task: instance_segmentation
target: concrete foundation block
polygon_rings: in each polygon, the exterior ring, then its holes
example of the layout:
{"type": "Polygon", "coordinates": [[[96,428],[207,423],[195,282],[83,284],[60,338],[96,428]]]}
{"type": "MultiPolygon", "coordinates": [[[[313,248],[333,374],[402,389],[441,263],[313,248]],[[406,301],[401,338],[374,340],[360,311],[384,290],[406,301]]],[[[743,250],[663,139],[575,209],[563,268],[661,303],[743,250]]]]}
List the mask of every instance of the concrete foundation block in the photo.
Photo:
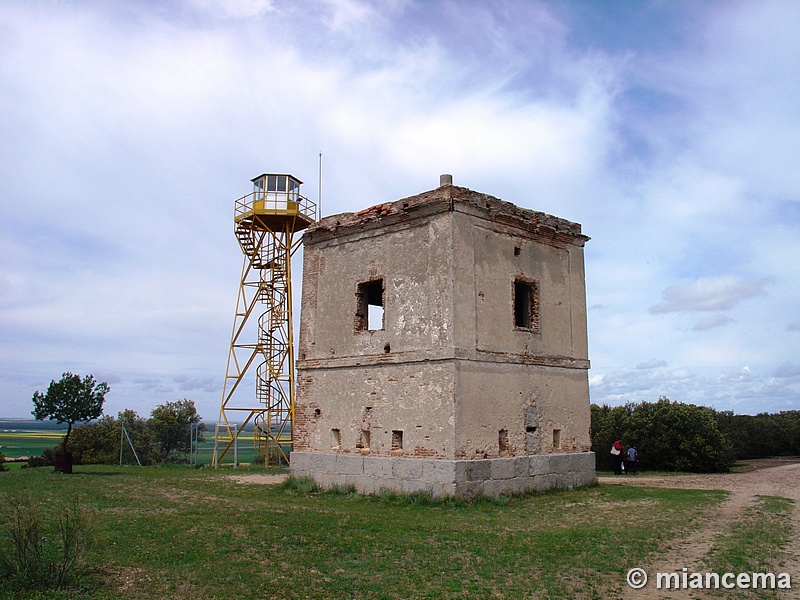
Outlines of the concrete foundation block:
{"type": "Polygon", "coordinates": [[[404,479],[402,482],[402,492],[406,494],[423,493],[433,493],[428,482],[424,482],[418,479],[404,479]]]}
{"type": "Polygon", "coordinates": [[[594,452],[583,452],[581,453],[575,454],[576,460],[575,471],[595,471],[596,458],[594,452]]]}
{"type": "Polygon", "coordinates": [[[419,459],[414,459],[399,458],[393,459],[392,470],[392,477],[403,480],[421,480],[423,472],[423,461],[419,459]]]}
{"type": "Polygon", "coordinates": [[[333,484],[334,477],[329,473],[312,473],[311,475],[317,484],[321,489],[327,490],[331,488],[333,484]]]}
{"type": "Polygon", "coordinates": [[[466,469],[465,473],[467,481],[484,481],[490,478],[491,474],[491,466],[490,461],[481,459],[482,460],[474,460],[466,461],[466,469]]]}
{"type": "Polygon", "coordinates": [[[364,475],[382,479],[391,478],[393,475],[393,460],[395,459],[380,457],[364,457],[363,470],[364,475]]]}
{"type": "Polygon", "coordinates": [[[474,498],[477,494],[482,493],[482,482],[478,481],[464,481],[456,484],[456,495],[468,499],[474,498]]]}
{"type": "Polygon", "coordinates": [[[456,487],[455,483],[451,482],[436,482],[431,484],[431,487],[433,495],[438,498],[456,496],[456,487]]]}
{"type": "Polygon", "coordinates": [[[544,474],[540,475],[536,475],[534,478],[534,492],[542,492],[552,488],[556,486],[557,482],[557,475],[551,474],[544,474]]]}
{"type": "Polygon", "coordinates": [[[481,490],[484,495],[488,497],[494,497],[502,495],[507,495],[511,493],[511,478],[505,479],[492,479],[484,481],[481,490]]]}
{"type": "Polygon", "coordinates": [[[310,453],[298,452],[291,452],[290,473],[296,477],[300,476],[309,470],[310,458],[310,453]]]}
{"type": "Polygon", "coordinates": [[[577,486],[583,486],[592,484],[596,482],[596,474],[594,469],[590,470],[583,470],[574,472],[575,484],[577,486]]]}
{"type": "Polygon", "coordinates": [[[359,455],[336,454],[335,466],[332,469],[341,474],[348,475],[362,475],[364,471],[364,457],[359,455]]]}
{"type": "Polygon", "coordinates": [[[354,484],[357,491],[362,494],[367,494],[369,495],[375,493],[376,489],[375,484],[375,479],[372,477],[363,475],[361,476],[355,476],[350,480],[354,484]]]}
{"type": "Polygon", "coordinates": [[[574,470],[573,460],[574,454],[554,454],[550,456],[550,472],[558,474],[564,474],[574,470]]]}
{"type": "Polygon", "coordinates": [[[544,491],[553,487],[568,489],[589,484],[596,480],[593,453],[554,454],[490,459],[458,460],[410,458],[315,452],[294,452],[290,469],[293,477],[311,476],[323,490],[336,485],[343,488],[353,485],[359,493],[372,494],[388,489],[403,493],[428,492],[437,497],[451,495],[473,497],[477,494],[491,496],[544,491]]]}
{"type": "Polygon", "coordinates": [[[556,474],[556,480],[555,487],[561,489],[570,490],[574,488],[574,476],[572,471],[567,473],[560,473],[556,474]]]}
{"type": "Polygon", "coordinates": [[[448,484],[453,484],[456,480],[456,461],[448,460],[437,460],[433,459],[423,461],[422,480],[430,482],[448,484]]]}
{"type": "Polygon", "coordinates": [[[455,475],[454,480],[456,484],[467,481],[467,466],[470,461],[464,460],[455,460],[454,463],[454,467],[455,475]]]}
{"type": "Polygon", "coordinates": [[[514,478],[529,477],[530,465],[530,456],[522,456],[514,459],[514,478]]]}
{"type": "Polygon", "coordinates": [[[535,455],[530,457],[530,461],[529,476],[536,476],[551,473],[551,455],[535,455]]]}
{"type": "Polygon", "coordinates": [[[501,479],[510,479],[514,477],[516,458],[498,458],[490,460],[490,479],[496,480],[501,479]]]}
{"type": "Polygon", "coordinates": [[[309,452],[293,452],[290,461],[290,472],[295,476],[311,475],[315,473],[323,473],[333,471],[336,459],[336,455],[332,454],[309,452]]]}
{"type": "Polygon", "coordinates": [[[510,492],[513,494],[522,494],[529,493],[534,491],[534,478],[526,476],[524,477],[515,477],[510,480],[510,492]]]}

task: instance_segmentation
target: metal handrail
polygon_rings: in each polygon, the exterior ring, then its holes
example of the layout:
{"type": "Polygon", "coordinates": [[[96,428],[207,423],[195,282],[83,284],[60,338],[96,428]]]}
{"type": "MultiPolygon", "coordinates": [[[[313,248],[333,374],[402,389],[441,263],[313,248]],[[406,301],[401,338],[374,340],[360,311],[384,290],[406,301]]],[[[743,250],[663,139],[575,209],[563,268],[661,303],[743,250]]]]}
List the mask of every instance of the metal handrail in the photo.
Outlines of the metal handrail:
{"type": "Polygon", "coordinates": [[[316,221],[317,204],[296,192],[276,192],[254,191],[240,198],[235,201],[235,218],[253,211],[258,202],[258,209],[267,212],[275,212],[276,214],[299,213],[311,219],[316,221]]]}

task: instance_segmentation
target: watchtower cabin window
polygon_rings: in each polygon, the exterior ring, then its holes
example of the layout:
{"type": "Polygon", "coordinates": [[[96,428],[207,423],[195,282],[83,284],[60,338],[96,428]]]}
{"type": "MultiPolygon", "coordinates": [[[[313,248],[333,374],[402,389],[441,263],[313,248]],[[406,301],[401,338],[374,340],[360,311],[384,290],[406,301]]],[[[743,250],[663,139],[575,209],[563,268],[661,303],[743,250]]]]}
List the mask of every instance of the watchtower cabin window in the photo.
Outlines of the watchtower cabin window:
{"type": "Polygon", "coordinates": [[[538,285],[533,281],[518,279],[514,281],[513,290],[513,308],[514,328],[531,331],[535,333],[539,333],[539,298],[538,285]]]}
{"type": "Polygon", "coordinates": [[[384,279],[379,279],[358,284],[357,295],[356,326],[356,331],[372,331],[384,329],[384,279]]]}
{"type": "Polygon", "coordinates": [[[265,200],[269,202],[284,203],[289,202],[298,203],[299,189],[302,182],[290,175],[280,174],[263,174],[253,179],[254,191],[257,200],[265,200]]]}

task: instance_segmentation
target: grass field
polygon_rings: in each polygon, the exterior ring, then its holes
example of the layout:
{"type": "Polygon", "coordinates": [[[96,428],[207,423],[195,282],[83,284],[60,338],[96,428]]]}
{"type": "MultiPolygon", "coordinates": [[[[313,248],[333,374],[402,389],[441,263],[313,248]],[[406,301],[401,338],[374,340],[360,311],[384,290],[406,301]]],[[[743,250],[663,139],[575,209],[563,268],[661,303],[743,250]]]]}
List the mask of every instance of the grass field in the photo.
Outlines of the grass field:
{"type": "MultiPolygon", "coordinates": [[[[73,476],[56,476],[49,467],[0,473],[0,490],[10,496],[27,493],[40,500],[53,519],[55,507],[76,495],[92,514],[95,544],[90,554],[91,569],[83,575],[77,588],[61,593],[49,592],[46,598],[173,598],[605,598],[623,588],[625,571],[659,552],[667,540],[690,531],[726,496],[721,492],[637,488],[622,486],[599,486],[581,490],[473,503],[430,503],[419,497],[370,497],[302,491],[278,486],[235,483],[230,470],[89,466],[81,466],[73,476]]],[[[0,598],[29,597],[6,590],[0,598]]],[[[8,540],[2,538],[2,551],[9,552],[8,540]]]]}
{"type": "MultiPolygon", "coordinates": [[[[24,456],[40,456],[45,449],[54,447],[62,440],[67,430],[19,428],[0,430],[0,451],[8,458],[16,458],[24,456]]],[[[256,458],[252,434],[242,434],[239,438],[238,461],[242,464],[248,464],[256,458]]],[[[199,445],[197,455],[198,464],[211,465],[214,446],[214,433],[206,431],[203,440],[199,445]]],[[[126,452],[123,458],[128,462],[134,462],[133,454],[125,447],[126,452]]],[[[232,449],[222,460],[226,463],[232,463],[234,458],[232,449]]],[[[8,463],[10,469],[20,469],[23,463],[8,463]]]]}
{"type": "MultiPolygon", "coordinates": [[[[18,430],[0,430],[0,450],[6,458],[16,458],[26,456],[39,456],[46,448],[51,448],[61,441],[66,431],[50,430],[32,430],[20,429],[18,430]]],[[[7,463],[8,467],[13,470],[20,469],[24,463],[7,463]]]]}
{"type": "MultiPolygon", "coordinates": [[[[598,486],[573,491],[465,503],[460,501],[432,502],[423,497],[369,496],[316,492],[307,486],[238,484],[230,475],[264,473],[263,469],[220,469],[181,467],[77,466],[74,476],[56,476],[49,467],[0,473],[0,556],[10,556],[13,549],[5,529],[4,508],[23,496],[35,498],[51,525],[44,537],[54,540],[59,507],[76,497],[91,517],[94,544],[89,553],[89,566],[65,591],[34,592],[15,590],[0,578],[0,600],[35,598],[137,599],[254,598],[616,598],[624,588],[627,569],[651,562],[669,546],[669,540],[689,536],[709,521],[726,492],[610,486],[598,486]]],[[[789,506],[784,499],[767,498],[721,539],[706,568],[741,571],[764,570],[779,558],[788,540],[785,522],[789,506]]],[[[33,455],[59,442],[64,431],[0,431],[0,445],[7,456],[33,455]]],[[[213,433],[201,446],[200,463],[210,463],[213,433]]],[[[241,439],[240,461],[252,460],[252,441],[241,439]]]]}

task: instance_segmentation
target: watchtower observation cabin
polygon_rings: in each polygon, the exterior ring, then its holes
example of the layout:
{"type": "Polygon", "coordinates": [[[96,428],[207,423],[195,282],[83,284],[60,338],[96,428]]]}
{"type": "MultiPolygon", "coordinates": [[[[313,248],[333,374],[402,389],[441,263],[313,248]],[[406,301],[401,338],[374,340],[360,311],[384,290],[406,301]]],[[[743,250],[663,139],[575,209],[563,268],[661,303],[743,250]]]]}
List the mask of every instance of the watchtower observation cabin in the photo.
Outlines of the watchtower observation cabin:
{"type": "Polygon", "coordinates": [[[300,194],[300,187],[303,182],[289,174],[268,174],[264,173],[252,179],[253,191],[236,201],[234,219],[237,225],[242,223],[274,231],[284,230],[286,225],[291,223],[293,231],[301,231],[316,220],[316,205],[300,194]]]}
{"type": "Polygon", "coordinates": [[[293,442],[294,389],[295,385],[292,311],[291,256],[303,241],[294,234],[308,228],[317,218],[317,205],[299,193],[302,181],[289,174],[264,173],[252,179],[253,191],[235,200],[234,215],[234,232],[244,255],[239,291],[220,410],[215,433],[214,465],[218,466],[225,455],[233,448],[233,462],[237,462],[236,446],[239,432],[253,420],[256,450],[263,458],[266,466],[286,465],[293,442]],[[241,385],[251,368],[255,369],[255,388],[241,385]]]}

